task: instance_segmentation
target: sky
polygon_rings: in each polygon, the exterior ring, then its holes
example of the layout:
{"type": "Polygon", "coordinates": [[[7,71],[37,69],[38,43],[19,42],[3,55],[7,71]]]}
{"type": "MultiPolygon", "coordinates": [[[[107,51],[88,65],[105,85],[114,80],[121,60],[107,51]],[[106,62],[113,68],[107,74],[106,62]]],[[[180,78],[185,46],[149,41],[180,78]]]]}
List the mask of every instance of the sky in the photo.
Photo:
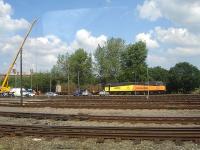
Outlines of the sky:
{"type": "MultiPolygon", "coordinates": [[[[79,48],[83,48],[89,53],[93,53],[98,45],[103,46],[108,38],[119,37],[125,40],[127,44],[136,42],[140,40],[145,41],[148,49],[147,63],[149,67],[160,66],[167,69],[174,66],[176,63],[186,61],[200,68],[200,16],[200,0],[194,0],[119,0],[77,0],[73,1],[69,0],[11,0],[0,0],[0,74],[5,73],[16,54],[19,46],[32,21],[37,18],[38,20],[31,33],[23,49],[23,68],[24,72],[29,72],[31,68],[35,71],[50,71],[53,65],[55,65],[59,54],[72,53],[79,48]]],[[[14,67],[19,71],[19,59],[14,67]]]]}

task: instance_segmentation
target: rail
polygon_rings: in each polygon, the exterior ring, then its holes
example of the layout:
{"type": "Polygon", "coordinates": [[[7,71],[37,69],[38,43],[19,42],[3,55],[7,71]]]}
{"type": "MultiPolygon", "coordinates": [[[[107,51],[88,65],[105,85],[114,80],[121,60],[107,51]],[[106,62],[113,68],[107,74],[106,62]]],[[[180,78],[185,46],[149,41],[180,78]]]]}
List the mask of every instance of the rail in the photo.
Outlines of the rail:
{"type": "Polygon", "coordinates": [[[140,123],[146,123],[169,124],[177,123],[182,124],[200,124],[200,117],[159,117],[135,116],[112,116],[106,115],[102,116],[96,115],[78,114],[77,115],[67,114],[61,114],[43,113],[33,113],[15,112],[0,112],[0,116],[5,117],[25,118],[42,119],[49,119],[59,121],[57,120],[66,121],[70,120],[89,121],[94,121],[113,122],[121,122],[140,123]]]}
{"type": "Polygon", "coordinates": [[[133,140],[137,139],[144,140],[153,140],[157,139],[164,140],[173,140],[192,141],[199,142],[200,140],[200,127],[98,127],[72,126],[32,126],[18,125],[0,124],[0,136],[27,136],[48,137],[70,137],[74,138],[74,137],[78,138],[82,137],[91,138],[95,138],[114,139],[118,138],[123,139],[133,140]]]}

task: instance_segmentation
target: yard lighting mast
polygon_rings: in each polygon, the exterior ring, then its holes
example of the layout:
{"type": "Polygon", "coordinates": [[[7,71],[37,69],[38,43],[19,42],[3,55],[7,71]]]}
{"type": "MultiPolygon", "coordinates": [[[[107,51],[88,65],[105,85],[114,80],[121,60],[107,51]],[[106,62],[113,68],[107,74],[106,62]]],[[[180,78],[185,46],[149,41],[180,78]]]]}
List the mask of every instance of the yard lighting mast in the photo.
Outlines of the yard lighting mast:
{"type": "Polygon", "coordinates": [[[148,88],[147,101],[149,98],[149,79],[148,66],[147,69],[147,76],[148,88]]]}
{"type": "Polygon", "coordinates": [[[80,83],[79,74],[79,70],[78,72],[78,89],[80,92],[80,83]]]}
{"type": "Polygon", "coordinates": [[[68,57],[67,68],[68,71],[67,72],[68,84],[68,98],[69,96],[69,91],[70,93],[69,88],[69,59],[68,57]]]}
{"type": "Polygon", "coordinates": [[[51,93],[52,85],[52,81],[51,70],[50,73],[50,82],[49,80],[50,84],[49,90],[51,93]]]}
{"type": "Polygon", "coordinates": [[[29,35],[33,27],[37,20],[34,20],[31,25],[29,30],[28,31],[23,41],[22,42],[21,47],[20,45],[19,51],[17,55],[17,57],[20,52],[20,90],[21,94],[20,101],[21,105],[23,105],[23,98],[22,83],[22,55],[23,47],[25,43],[25,42],[29,35]]]}

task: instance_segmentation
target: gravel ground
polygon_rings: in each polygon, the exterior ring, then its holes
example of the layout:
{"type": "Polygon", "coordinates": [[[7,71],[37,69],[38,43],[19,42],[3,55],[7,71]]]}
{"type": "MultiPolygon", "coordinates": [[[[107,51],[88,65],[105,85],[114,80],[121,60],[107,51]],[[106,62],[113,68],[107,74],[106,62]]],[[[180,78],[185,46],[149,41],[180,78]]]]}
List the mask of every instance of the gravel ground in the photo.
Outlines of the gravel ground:
{"type": "MultiPolygon", "coordinates": [[[[106,140],[102,143],[97,142],[97,139],[61,139],[57,138],[51,139],[45,139],[43,138],[39,139],[31,137],[4,137],[0,139],[0,149],[11,150],[58,150],[62,149],[69,150],[75,150],[79,149],[84,150],[89,150],[93,149],[102,150],[164,150],[200,150],[200,144],[196,144],[192,142],[185,142],[180,145],[176,145],[173,141],[164,141],[158,144],[151,141],[141,141],[140,145],[132,141],[126,140],[119,141],[117,142],[113,140],[106,140]]],[[[135,116],[158,116],[162,117],[167,116],[200,116],[200,110],[152,110],[140,109],[130,110],[98,109],[65,109],[47,108],[26,108],[4,107],[0,107],[0,111],[17,112],[47,113],[70,114],[77,114],[102,115],[114,115],[135,116]]],[[[200,126],[191,124],[187,125],[173,124],[160,124],[124,123],[115,122],[109,123],[105,122],[101,122],[73,121],[63,121],[43,120],[39,120],[28,118],[20,118],[4,117],[0,117],[0,123],[10,124],[37,125],[55,125],[78,126],[128,126],[133,127],[144,126],[166,126],[175,126],[173,127],[182,126],[189,126],[191,127],[200,126]]]]}
{"type": "Polygon", "coordinates": [[[183,116],[191,116],[195,117],[200,116],[200,110],[172,110],[162,109],[158,110],[152,109],[154,110],[142,109],[136,109],[132,110],[128,109],[124,110],[117,109],[119,110],[113,109],[79,109],[61,108],[51,108],[47,107],[43,108],[28,108],[10,107],[0,107],[0,111],[15,112],[26,112],[49,113],[68,114],[80,114],[78,113],[93,115],[111,115],[134,116],[158,116],[162,117],[166,116],[178,116],[176,117],[183,116]]]}
{"type": "Polygon", "coordinates": [[[158,127],[200,127],[200,125],[190,124],[158,124],[150,123],[152,124],[136,123],[130,123],[112,122],[111,123],[105,122],[87,121],[57,121],[45,119],[46,120],[39,120],[28,118],[20,118],[4,117],[0,117],[0,120],[1,124],[12,124],[29,125],[40,125],[57,126],[108,126],[125,127],[151,127],[149,126],[158,127]]]}
{"type": "Polygon", "coordinates": [[[5,137],[0,139],[0,149],[9,150],[62,150],[60,149],[69,150],[199,150],[200,148],[200,144],[197,144],[189,141],[187,142],[183,142],[182,144],[178,145],[175,143],[171,141],[162,141],[159,143],[155,143],[152,141],[142,141],[139,143],[133,142],[135,141],[125,140],[119,141],[117,142],[113,140],[105,140],[101,143],[99,143],[97,139],[58,139],[60,138],[52,139],[46,139],[42,138],[40,139],[31,137],[19,138],[11,138],[5,137]]]}

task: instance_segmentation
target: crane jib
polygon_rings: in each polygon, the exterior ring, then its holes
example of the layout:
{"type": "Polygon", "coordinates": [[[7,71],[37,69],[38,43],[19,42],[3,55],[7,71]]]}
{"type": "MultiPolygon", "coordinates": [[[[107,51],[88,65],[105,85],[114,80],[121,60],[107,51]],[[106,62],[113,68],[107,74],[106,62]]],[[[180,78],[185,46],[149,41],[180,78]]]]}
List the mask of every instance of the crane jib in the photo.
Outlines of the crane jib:
{"type": "Polygon", "coordinates": [[[10,92],[8,91],[10,91],[10,87],[8,85],[8,78],[14,66],[14,64],[15,64],[18,57],[20,53],[21,52],[24,45],[26,41],[26,40],[28,37],[34,25],[37,21],[38,20],[34,20],[31,25],[24,38],[15,57],[8,70],[3,80],[2,84],[0,88],[0,93],[10,92]]]}

